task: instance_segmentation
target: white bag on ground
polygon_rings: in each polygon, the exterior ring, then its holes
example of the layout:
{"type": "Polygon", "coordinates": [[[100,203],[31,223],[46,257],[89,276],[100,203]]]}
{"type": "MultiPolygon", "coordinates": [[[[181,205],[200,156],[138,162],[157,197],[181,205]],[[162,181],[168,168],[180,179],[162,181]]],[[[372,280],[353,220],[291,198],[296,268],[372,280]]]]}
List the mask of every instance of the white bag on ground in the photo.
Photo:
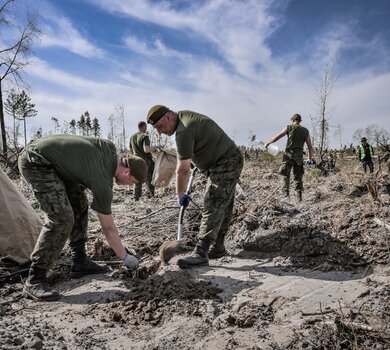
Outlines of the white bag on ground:
{"type": "Polygon", "coordinates": [[[23,195],[5,173],[0,168],[0,205],[1,209],[0,214],[0,257],[10,259],[20,264],[28,262],[40,232],[42,225],[42,221],[23,195]]]}
{"type": "Polygon", "coordinates": [[[155,165],[152,180],[152,184],[156,187],[164,187],[168,186],[175,171],[177,162],[177,156],[175,150],[162,149],[157,154],[155,161],[155,165]]]}

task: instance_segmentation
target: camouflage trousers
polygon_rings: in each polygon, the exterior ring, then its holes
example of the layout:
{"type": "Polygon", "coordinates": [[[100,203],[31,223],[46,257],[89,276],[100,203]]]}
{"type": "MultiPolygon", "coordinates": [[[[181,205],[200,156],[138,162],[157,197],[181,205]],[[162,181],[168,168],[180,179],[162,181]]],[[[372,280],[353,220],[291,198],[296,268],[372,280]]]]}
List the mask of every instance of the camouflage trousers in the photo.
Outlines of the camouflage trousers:
{"type": "Polygon", "coordinates": [[[32,187],[34,194],[44,213],[44,223],[41,231],[31,256],[32,266],[47,270],[54,266],[68,238],[70,245],[81,240],[87,241],[88,209],[88,202],[84,186],[61,178],[52,167],[28,161],[28,154],[24,151],[20,156],[18,162],[19,169],[24,178],[32,187]]]}
{"type": "Polygon", "coordinates": [[[215,163],[212,167],[208,169],[205,173],[208,178],[204,200],[204,206],[199,233],[199,239],[204,239],[213,242],[217,237],[219,233],[225,234],[229,227],[232,216],[235,193],[235,188],[241,173],[243,166],[243,156],[238,148],[234,147],[225,153],[222,158],[215,163]]]}
{"type": "MultiPolygon", "coordinates": [[[[154,169],[154,165],[155,165],[153,160],[146,158],[148,159],[144,159],[146,163],[147,167],[147,173],[145,181],[146,185],[148,191],[151,196],[154,196],[155,187],[152,184],[152,180],[154,169]]],[[[134,198],[137,200],[141,197],[142,193],[142,183],[138,183],[134,185],[134,198]]]]}
{"type": "Polygon", "coordinates": [[[283,161],[281,166],[279,172],[282,176],[282,186],[284,194],[289,194],[290,182],[290,178],[291,168],[293,171],[295,186],[295,191],[303,191],[303,176],[304,172],[303,159],[303,152],[285,152],[283,155],[283,161]]]}

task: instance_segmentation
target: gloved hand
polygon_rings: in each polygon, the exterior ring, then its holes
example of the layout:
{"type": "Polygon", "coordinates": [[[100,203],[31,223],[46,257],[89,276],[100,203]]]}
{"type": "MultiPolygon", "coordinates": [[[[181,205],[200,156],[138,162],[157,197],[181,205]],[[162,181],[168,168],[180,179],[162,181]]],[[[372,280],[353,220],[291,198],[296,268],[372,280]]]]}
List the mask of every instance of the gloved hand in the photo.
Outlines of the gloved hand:
{"type": "Polygon", "coordinates": [[[188,205],[191,200],[192,202],[192,197],[189,195],[185,193],[180,197],[179,196],[178,202],[180,206],[186,206],[188,205]]]}
{"type": "Polygon", "coordinates": [[[126,255],[123,259],[123,264],[126,269],[132,271],[137,269],[139,265],[139,263],[138,259],[134,256],[127,254],[126,255]]]}

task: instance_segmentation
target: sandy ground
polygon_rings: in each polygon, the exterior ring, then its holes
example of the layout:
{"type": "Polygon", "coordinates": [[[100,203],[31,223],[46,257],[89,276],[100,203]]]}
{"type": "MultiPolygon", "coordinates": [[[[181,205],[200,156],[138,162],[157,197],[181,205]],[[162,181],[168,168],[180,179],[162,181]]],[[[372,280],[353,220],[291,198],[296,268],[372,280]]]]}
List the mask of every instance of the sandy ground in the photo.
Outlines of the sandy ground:
{"type": "MultiPolygon", "coordinates": [[[[166,266],[159,266],[158,247],[165,241],[176,237],[177,212],[171,189],[159,192],[159,197],[134,203],[128,189],[116,189],[114,213],[127,246],[133,249],[142,262],[138,276],[123,270],[104,242],[95,216],[91,212],[89,252],[97,260],[108,262],[113,270],[109,273],[72,280],[69,276],[69,249],[65,249],[50,280],[63,296],[58,302],[41,303],[21,298],[22,283],[26,273],[14,273],[25,268],[6,262],[0,263],[0,349],[313,349],[390,349],[390,283],[389,250],[390,232],[376,223],[374,219],[387,220],[389,211],[388,177],[377,177],[379,203],[361,185],[365,180],[360,176],[356,182],[347,167],[329,177],[319,177],[307,170],[305,200],[302,204],[282,202],[278,197],[277,161],[265,170],[262,162],[247,162],[242,179],[243,194],[237,199],[233,221],[227,240],[230,255],[210,262],[210,266],[181,271],[175,263],[176,257],[166,266]]],[[[205,179],[199,176],[194,186],[194,204],[186,215],[186,235],[195,238],[199,223],[199,211],[205,179]]],[[[22,188],[33,204],[35,200],[22,188]]]]}

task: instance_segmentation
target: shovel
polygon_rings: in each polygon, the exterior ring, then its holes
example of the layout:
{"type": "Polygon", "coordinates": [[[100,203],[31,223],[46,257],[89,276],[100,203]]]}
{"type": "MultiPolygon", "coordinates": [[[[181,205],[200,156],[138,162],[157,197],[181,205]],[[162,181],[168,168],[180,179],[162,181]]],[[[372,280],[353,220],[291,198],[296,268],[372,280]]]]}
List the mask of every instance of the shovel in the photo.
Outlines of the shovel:
{"type": "MultiPolygon", "coordinates": [[[[188,250],[187,245],[188,241],[185,237],[183,240],[183,226],[184,216],[185,210],[189,203],[185,203],[187,204],[181,206],[179,212],[179,216],[177,236],[177,241],[170,241],[164,242],[161,246],[159,250],[159,255],[161,263],[164,265],[168,264],[170,259],[174,256],[178,254],[182,253],[188,250]]],[[[193,166],[190,176],[185,193],[189,195],[191,193],[191,189],[193,181],[197,168],[193,166]]]]}
{"type": "MultiPolygon", "coordinates": [[[[180,207],[179,216],[178,227],[177,236],[177,240],[179,240],[183,238],[183,234],[182,236],[183,230],[183,226],[184,216],[185,210],[188,204],[188,202],[180,207]]],[[[190,195],[193,181],[197,168],[195,167],[194,166],[191,170],[190,179],[189,177],[189,182],[188,182],[185,194],[190,195]]]]}

